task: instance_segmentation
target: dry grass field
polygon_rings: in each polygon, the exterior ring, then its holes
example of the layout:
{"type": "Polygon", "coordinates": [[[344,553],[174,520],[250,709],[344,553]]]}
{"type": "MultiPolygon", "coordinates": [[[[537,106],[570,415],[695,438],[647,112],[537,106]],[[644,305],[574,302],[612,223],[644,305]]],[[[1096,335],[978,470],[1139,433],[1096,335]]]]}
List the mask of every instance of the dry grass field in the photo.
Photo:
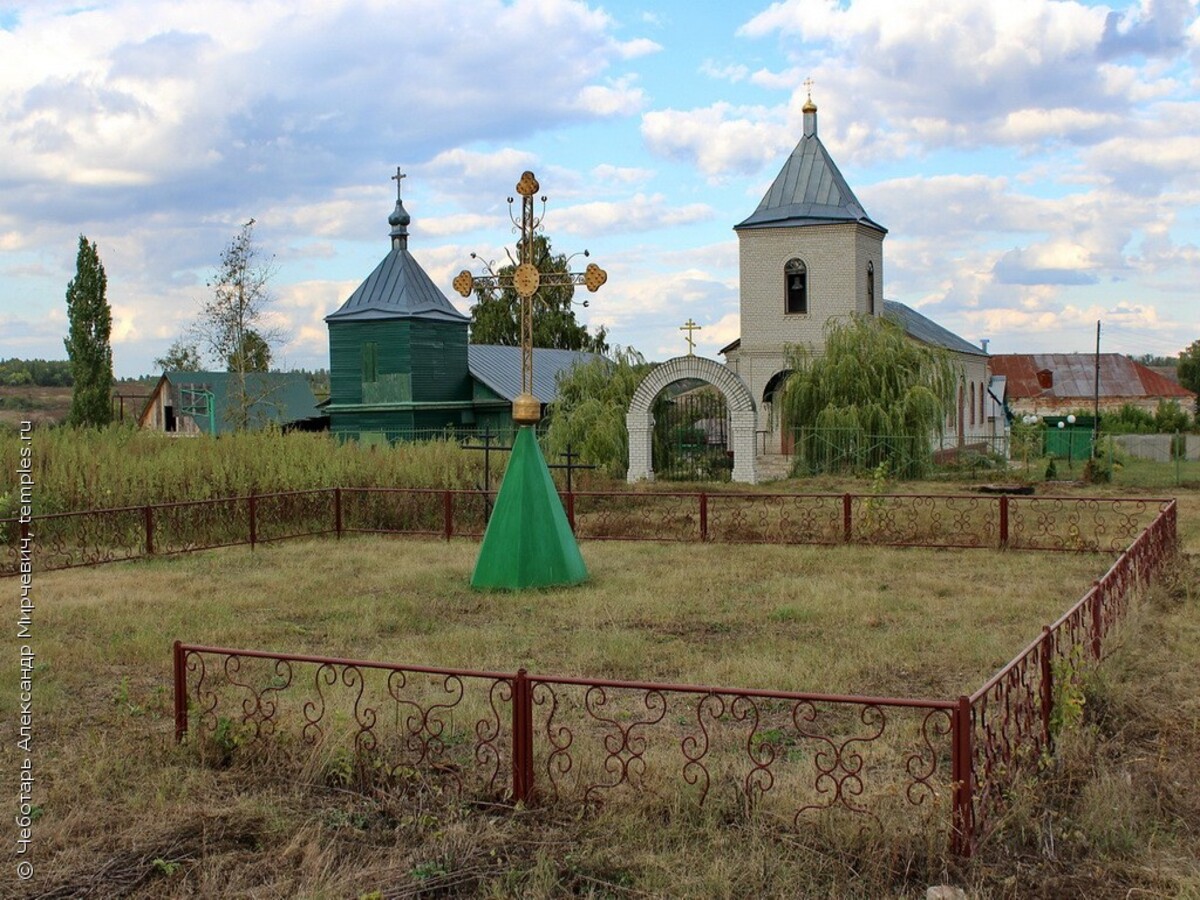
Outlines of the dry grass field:
{"type": "MultiPolygon", "coordinates": [[[[432,897],[923,896],[927,885],[951,881],[978,896],[1194,896],[1200,894],[1200,777],[1200,577],[1186,556],[1165,584],[1148,594],[1122,633],[1121,646],[1086,689],[1083,724],[1063,735],[1055,763],[1019,798],[1002,829],[968,865],[944,855],[944,835],[905,831],[899,835],[789,828],[717,802],[697,811],[648,795],[588,812],[566,803],[523,809],[460,801],[433,791],[362,790],[307,770],[202,760],[195,747],[172,741],[170,644],[174,641],[471,668],[813,691],[945,697],[971,690],[1058,615],[1111,561],[1108,556],[769,546],[584,544],[592,580],[578,589],[482,595],[465,586],[477,545],[357,537],[225,550],[37,576],[35,744],[38,782],[32,883],[0,876],[0,897],[432,897]]],[[[0,671],[0,789],[16,795],[16,672],[8,663],[0,671]]],[[[1187,496],[1180,511],[1184,549],[1200,549],[1200,498],[1187,496]]],[[[9,620],[17,585],[0,581],[9,620]]]]}

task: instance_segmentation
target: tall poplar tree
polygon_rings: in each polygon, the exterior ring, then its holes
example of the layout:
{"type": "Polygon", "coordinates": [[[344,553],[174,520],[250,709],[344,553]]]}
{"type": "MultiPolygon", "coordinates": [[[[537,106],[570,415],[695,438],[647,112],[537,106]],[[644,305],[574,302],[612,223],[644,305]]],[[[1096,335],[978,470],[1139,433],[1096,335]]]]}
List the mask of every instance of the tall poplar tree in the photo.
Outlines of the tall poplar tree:
{"type": "Polygon", "coordinates": [[[67,420],[69,425],[87,427],[103,426],[112,422],[111,391],[114,380],[112,362],[111,337],[112,315],[106,297],[107,280],[95,243],[80,234],[76,274],[67,287],[66,299],[70,332],[64,342],[69,359],[74,383],[71,406],[67,420]]]}

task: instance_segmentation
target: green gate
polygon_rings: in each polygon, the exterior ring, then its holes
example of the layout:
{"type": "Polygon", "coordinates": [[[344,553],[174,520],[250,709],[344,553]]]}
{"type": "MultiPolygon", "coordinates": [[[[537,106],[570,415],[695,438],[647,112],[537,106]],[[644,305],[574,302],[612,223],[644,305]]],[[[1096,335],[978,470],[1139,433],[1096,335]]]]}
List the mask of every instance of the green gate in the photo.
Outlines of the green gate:
{"type": "Polygon", "coordinates": [[[687,380],[671,384],[657,400],[654,408],[653,467],[656,476],[664,480],[685,481],[730,481],[733,461],[730,445],[730,419],[724,396],[715,388],[705,382],[687,380]]]}

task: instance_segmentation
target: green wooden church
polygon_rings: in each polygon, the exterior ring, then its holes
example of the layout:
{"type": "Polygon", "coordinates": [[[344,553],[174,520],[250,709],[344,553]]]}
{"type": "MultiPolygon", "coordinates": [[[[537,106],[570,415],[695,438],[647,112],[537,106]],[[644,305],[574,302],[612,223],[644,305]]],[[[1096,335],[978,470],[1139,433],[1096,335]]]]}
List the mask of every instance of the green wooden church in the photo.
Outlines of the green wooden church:
{"type": "MultiPolygon", "coordinates": [[[[512,433],[511,402],[520,391],[520,347],[469,344],[469,318],[455,308],[408,250],[410,217],[398,192],[396,205],[389,218],[391,250],[337,311],[326,317],[330,342],[330,396],[324,405],[333,433],[342,438],[374,443],[429,437],[439,433],[467,434],[488,429],[497,434],[512,433]]],[[[594,354],[537,348],[534,352],[535,393],[544,404],[554,400],[558,376],[577,364],[594,358],[594,354]]]]}

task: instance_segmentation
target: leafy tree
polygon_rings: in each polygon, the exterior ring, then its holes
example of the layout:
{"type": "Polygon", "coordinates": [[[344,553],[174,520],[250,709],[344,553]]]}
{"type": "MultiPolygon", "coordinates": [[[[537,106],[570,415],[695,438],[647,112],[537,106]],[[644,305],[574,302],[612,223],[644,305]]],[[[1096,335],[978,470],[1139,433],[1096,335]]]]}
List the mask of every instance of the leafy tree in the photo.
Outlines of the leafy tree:
{"type": "Polygon", "coordinates": [[[1160,433],[1172,433],[1178,431],[1187,431],[1191,425],[1190,416],[1180,405],[1177,401],[1159,400],[1154,417],[1155,429],[1160,433]]]}
{"type": "Polygon", "coordinates": [[[1109,434],[1131,434],[1152,433],[1156,431],[1155,418],[1151,413],[1132,403],[1125,403],[1117,410],[1103,413],[1102,422],[1104,431],[1109,434]]]}
{"type": "Polygon", "coordinates": [[[251,408],[263,398],[258,388],[263,382],[248,382],[246,377],[261,361],[264,347],[269,361],[269,346],[281,336],[267,324],[268,307],[272,300],[269,283],[276,270],[270,259],[263,260],[253,235],[254,219],[250,219],[222,252],[216,272],[208,284],[213,294],[205,303],[195,328],[196,336],[215,359],[225,362],[234,377],[230,380],[228,414],[232,428],[243,429],[250,425],[251,408]]]}
{"type": "Polygon", "coordinates": [[[164,371],[200,371],[203,367],[201,356],[196,345],[181,338],[173,342],[164,355],[155,359],[154,363],[156,367],[164,371]]]}
{"type": "Polygon", "coordinates": [[[1149,367],[1175,367],[1178,363],[1177,357],[1157,355],[1150,353],[1145,353],[1138,355],[1129,355],[1129,358],[1136,362],[1149,367]]]}
{"type": "Polygon", "coordinates": [[[112,364],[111,335],[112,316],[106,297],[107,278],[95,244],[80,234],[76,275],[68,285],[66,293],[69,327],[68,337],[64,341],[70,363],[74,387],[71,406],[67,420],[70,425],[88,427],[108,425],[112,420],[111,391],[114,380],[112,364]]]}
{"type": "MultiPolygon", "coordinates": [[[[602,326],[595,335],[589,334],[586,326],[577,322],[572,304],[575,289],[572,284],[558,287],[541,287],[534,298],[533,323],[533,345],[537,347],[587,351],[607,353],[606,329],[602,326]]],[[[518,346],[521,338],[520,321],[521,300],[515,289],[510,286],[497,290],[476,285],[477,302],[471,307],[471,322],[470,339],[472,343],[518,346]]],[[[539,234],[534,237],[533,262],[541,273],[566,273],[570,271],[567,257],[562,254],[553,255],[549,238],[539,234]]],[[[511,276],[516,268],[514,263],[497,270],[499,276],[511,276]]]]}
{"type": "Polygon", "coordinates": [[[628,435],[625,418],[632,396],[645,376],[653,367],[634,349],[616,347],[610,359],[601,358],[576,366],[559,380],[557,399],[549,405],[548,451],[553,454],[563,453],[569,445],[588,464],[597,465],[611,477],[623,477],[628,468],[628,435]]]}
{"type": "Polygon", "coordinates": [[[1177,368],[1177,372],[1180,384],[1198,395],[1196,407],[1196,412],[1200,414],[1200,340],[1192,342],[1187,349],[1180,353],[1177,368]]]}
{"type": "Polygon", "coordinates": [[[257,331],[247,330],[243,336],[241,346],[226,360],[228,372],[265,372],[269,371],[272,354],[268,344],[257,331]]]}
{"type": "MultiPolygon", "coordinates": [[[[941,432],[962,374],[946,352],[910,340],[901,328],[877,316],[856,316],[844,321],[832,320],[826,329],[824,354],[816,355],[804,347],[793,352],[792,371],[784,385],[780,402],[784,427],[795,429],[808,425],[813,440],[812,430],[834,430],[848,445],[861,448],[867,436],[886,436],[890,443],[881,450],[894,472],[916,474],[929,456],[930,437],[941,432]]],[[[796,458],[816,458],[810,451],[796,458]]]]}

